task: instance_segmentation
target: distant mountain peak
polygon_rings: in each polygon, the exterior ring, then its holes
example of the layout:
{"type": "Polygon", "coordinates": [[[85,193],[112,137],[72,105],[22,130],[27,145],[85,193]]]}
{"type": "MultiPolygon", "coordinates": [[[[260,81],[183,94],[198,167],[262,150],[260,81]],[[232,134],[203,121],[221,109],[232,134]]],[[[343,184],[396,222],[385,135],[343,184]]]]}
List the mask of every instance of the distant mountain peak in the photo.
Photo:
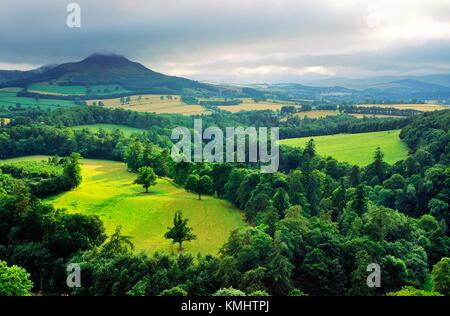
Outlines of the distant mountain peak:
{"type": "Polygon", "coordinates": [[[106,54],[96,53],[89,56],[80,62],[82,64],[89,64],[107,67],[115,67],[119,66],[132,65],[132,64],[137,65],[138,63],[133,62],[125,57],[121,55],[115,54],[106,54]]]}
{"type": "Polygon", "coordinates": [[[122,55],[113,53],[92,53],[92,54],[85,58],[86,59],[104,58],[108,58],[115,59],[113,58],[120,59],[128,59],[122,55]]]}
{"type": "Polygon", "coordinates": [[[57,66],[47,67],[30,72],[14,74],[8,72],[4,74],[0,73],[0,85],[6,85],[26,87],[33,83],[40,83],[51,82],[57,85],[79,85],[90,86],[106,84],[114,84],[119,85],[126,90],[142,93],[169,94],[200,93],[216,91],[215,87],[184,78],[169,76],[153,71],[138,62],[132,61],[121,55],[113,54],[95,53],[80,61],[76,62],[63,63],[57,66]]]}

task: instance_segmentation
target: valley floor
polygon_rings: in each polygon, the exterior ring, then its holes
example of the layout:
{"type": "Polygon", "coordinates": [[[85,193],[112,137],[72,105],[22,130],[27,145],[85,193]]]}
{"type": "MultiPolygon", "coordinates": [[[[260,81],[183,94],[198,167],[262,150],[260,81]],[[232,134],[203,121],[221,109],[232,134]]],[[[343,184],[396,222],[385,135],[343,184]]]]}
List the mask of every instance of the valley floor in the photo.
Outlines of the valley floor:
{"type": "MultiPolygon", "coordinates": [[[[172,223],[174,213],[180,209],[189,220],[189,226],[193,227],[193,231],[197,236],[197,240],[183,244],[186,251],[193,253],[207,253],[216,254],[220,248],[227,240],[231,231],[239,227],[246,225],[241,212],[227,201],[209,196],[204,196],[201,201],[197,200],[197,195],[186,192],[183,188],[178,188],[168,179],[158,179],[157,185],[150,188],[150,193],[146,194],[142,187],[133,183],[136,177],[134,173],[128,172],[125,163],[101,160],[82,159],[82,172],[83,180],[79,188],[45,199],[57,208],[65,208],[70,213],[80,213],[86,215],[98,215],[103,222],[108,236],[121,224],[123,234],[131,236],[137,252],[141,250],[150,253],[159,250],[163,250],[177,252],[177,247],[172,245],[171,241],[164,238],[164,234],[172,223]]],[[[46,160],[47,156],[31,156],[6,160],[2,162],[29,160],[46,160]]]]}

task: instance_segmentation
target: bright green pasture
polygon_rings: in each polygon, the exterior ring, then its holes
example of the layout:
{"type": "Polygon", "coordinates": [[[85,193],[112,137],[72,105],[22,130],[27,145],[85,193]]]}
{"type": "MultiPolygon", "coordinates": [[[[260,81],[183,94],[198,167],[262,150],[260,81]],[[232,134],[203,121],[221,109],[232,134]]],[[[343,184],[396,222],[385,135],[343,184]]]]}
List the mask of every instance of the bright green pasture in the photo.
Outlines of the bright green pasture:
{"type": "Polygon", "coordinates": [[[177,247],[163,236],[167,229],[172,223],[174,213],[180,209],[189,220],[189,225],[193,227],[193,231],[197,236],[197,240],[184,244],[184,249],[192,253],[216,253],[225,242],[232,230],[245,225],[242,213],[227,201],[208,196],[203,197],[200,202],[196,195],[186,192],[183,188],[179,188],[167,179],[158,179],[157,185],[150,188],[150,193],[145,194],[141,186],[133,184],[136,175],[127,171],[125,164],[118,162],[83,159],[82,164],[82,171],[83,181],[79,187],[71,191],[46,199],[47,202],[54,204],[56,208],[66,208],[69,213],[79,213],[87,215],[98,215],[104,223],[107,233],[111,234],[117,226],[121,225],[123,233],[132,237],[137,250],[143,250],[150,253],[158,250],[177,251],[177,247]]]}
{"type": "Polygon", "coordinates": [[[331,156],[337,160],[363,166],[370,164],[373,160],[374,151],[379,146],[384,154],[384,160],[391,164],[406,158],[408,151],[406,144],[401,141],[399,137],[400,130],[352,134],[341,134],[333,135],[286,139],[280,141],[280,144],[297,147],[303,147],[310,139],[314,139],[318,154],[325,156],[331,156]]]}
{"type": "Polygon", "coordinates": [[[18,88],[6,88],[1,90],[0,91],[0,107],[15,107],[19,105],[22,107],[39,107],[42,109],[56,109],[59,107],[64,107],[77,106],[74,102],[70,100],[46,99],[41,98],[19,97],[17,96],[18,88]]]}
{"type": "Polygon", "coordinates": [[[69,95],[85,95],[87,90],[85,86],[77,85],[65,86],[53,85],[42,83],[36,83],[30,85],[27,90],[31,92],[42,93],[42,94],[69,95]]]}

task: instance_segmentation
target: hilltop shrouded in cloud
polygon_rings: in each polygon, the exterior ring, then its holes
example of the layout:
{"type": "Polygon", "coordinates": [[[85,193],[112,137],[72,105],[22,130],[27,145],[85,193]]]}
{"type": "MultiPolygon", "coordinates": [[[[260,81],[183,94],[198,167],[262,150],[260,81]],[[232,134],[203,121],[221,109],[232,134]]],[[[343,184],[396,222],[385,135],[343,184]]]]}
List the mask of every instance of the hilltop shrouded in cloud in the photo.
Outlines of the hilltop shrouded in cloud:
{"type": "Polygon", "coordinates": [[[332,77],[350,77],[422,75],[449,72],[450,66],[450,2],[445,0],[431,1],[422,0],[402,1],[366,1],[346,0],[342,1],[278,0],[265,1],[251,0],[206,0],[188,1],[176,0],[94,1],[80,0],[82,28],[68,28],[65,23],[67,15],[65,1],[37,0],[31,6],[27,0],[3,0],[0,12],[0,40],[2,44],[0,63],[2,69],[29,69],[35,66],[64,62],[69,59],[78,60],[94,52],[121,54],[163,73],[203,80],[222,82],[301,82],[332,77]]]}

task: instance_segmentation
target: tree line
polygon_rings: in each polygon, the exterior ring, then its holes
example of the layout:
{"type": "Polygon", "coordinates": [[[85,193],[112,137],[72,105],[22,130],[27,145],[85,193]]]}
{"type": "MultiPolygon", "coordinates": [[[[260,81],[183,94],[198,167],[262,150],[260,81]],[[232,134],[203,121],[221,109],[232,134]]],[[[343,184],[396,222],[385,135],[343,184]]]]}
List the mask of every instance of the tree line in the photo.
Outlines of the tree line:
{"type": "Polygon", "coordinates": [[[344,113],[369,114],[367,115],[380,115],[403,116],[411,116],[420,114],[421,112],[417,110],[409,109],[401,109],[385,107],[371,106],[352,106],[348,105],[344,106],[341,105],[339,108],[340,111],[344,113]]]}

